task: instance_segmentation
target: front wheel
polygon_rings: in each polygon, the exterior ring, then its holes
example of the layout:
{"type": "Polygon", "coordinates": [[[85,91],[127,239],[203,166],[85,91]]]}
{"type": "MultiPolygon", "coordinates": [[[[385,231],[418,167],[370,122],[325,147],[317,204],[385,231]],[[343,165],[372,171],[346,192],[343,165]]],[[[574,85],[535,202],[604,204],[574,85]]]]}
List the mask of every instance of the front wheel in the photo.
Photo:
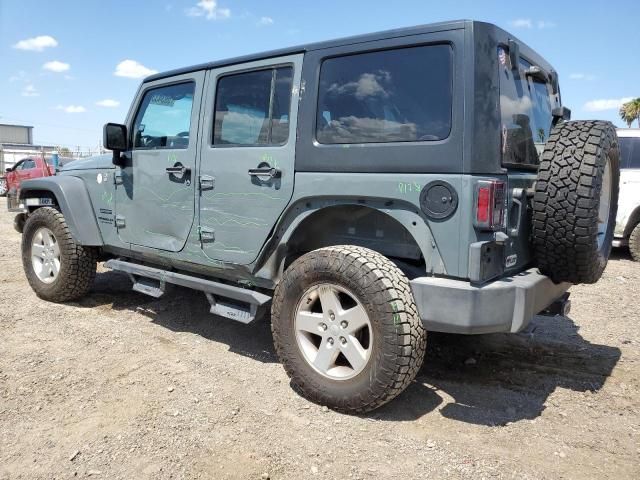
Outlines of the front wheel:
{"type": "Polygon", "coordinates": [[[286,271],[275,291],[272,308],[272,329],[276,351],[296,390],[314,402],[348,413],[361,413],[375,409],[396,397],[413,381],[422,364],[426,347],[426,334],[416,308],[407,278],[389,259],[369,249],[352,246],[334,246],[313,251],[297,259],[286,271]]]}
{"type": "Polygon", "coordinates": [[[58,210],[48,207],[41,207],[28,217],[24,225],[22,241],[22,255],[23,267],[28,281],[37,296],[45,300],[56,302],[63,302],[79,298],[88,292],[95,278],[97,262],[95,249],[88,247],[84,247],[76,243],[70,232],[63,215],[58,210]]]}

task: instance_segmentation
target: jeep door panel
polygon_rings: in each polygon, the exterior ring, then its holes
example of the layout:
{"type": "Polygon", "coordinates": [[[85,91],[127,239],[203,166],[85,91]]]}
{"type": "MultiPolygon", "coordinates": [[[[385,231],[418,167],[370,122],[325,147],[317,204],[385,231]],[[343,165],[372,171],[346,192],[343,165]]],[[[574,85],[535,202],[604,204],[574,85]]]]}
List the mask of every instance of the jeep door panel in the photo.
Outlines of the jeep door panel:
{"type": "Polygon", "coordinates": [[[250,264],[257,256],[273,227],[291,199],[294,183],[294,162],[299,90],[303,55],[298,54],[214,69],[208,72],[199,170],[200,177],[204,182],[199,199],[199,226],[204,254],[209,258],[244,265],[250,264]],[[268,175],[273,168],[273,177],[268,175]]]}
{"type": "Polygon", "coordinates": [[[127,122],[131,144],[130,161],[120,171],[121,179],[117,180],[115,199],[116,222],[121,240],[130,243],[134,249],[139,246],[177,252],[183,248],[191,230],[195,213],[195,179],[200,107],[205,74],[199,71],[143,84],[135,102],[136,108],[131,110],[127,122]]]}

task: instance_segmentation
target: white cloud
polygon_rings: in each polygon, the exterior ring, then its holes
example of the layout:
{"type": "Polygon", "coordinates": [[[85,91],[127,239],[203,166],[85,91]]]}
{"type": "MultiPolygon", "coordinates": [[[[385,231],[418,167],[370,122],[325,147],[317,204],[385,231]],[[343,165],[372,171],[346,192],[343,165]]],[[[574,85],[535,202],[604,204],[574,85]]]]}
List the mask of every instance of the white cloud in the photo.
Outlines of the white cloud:
{"type": "Polygon", "coordinates": [[[535,28],[540,29],[547,29],[556,27],[556,23],[551,21],[539,20],[535,21],[531,19],[527,18],[519,18],[509,22],[510,26],[517,29],[531,29],[535,28]]]}
{"type": "Polygon", "coordinates": [[[55,109],[61,110],[67,113],[82,113],[86,112],[86,110],[84,106],[78,105],[67,105],[69,106],[58,105],[55,109]]]}
{"type": "Polygon", "coordinates": [[[586,102],[583,108],[586,111],[595,112],[607,110],[612,110],[619,109],[621,105],[633,99],[633,97],[623,97],[625,98],[613,99],[599,99],[593,100],[586,102]]]}
{"type": "Polygon", "coordinates": [[[120,102],[116,100],[110,99],[105,99],[97,102],[96,101],[96,105],[104,107],[108,107],[112,108],[120,106],[120,102]]]}
{"type": "Polygon", "coordinates": [[[56,39],[48,35],[44,35],[22,40],[13,45],[13,48],[21,50],[34,51],[42,51],[46,48],[55,47],[59,44],[56,39]]]}
{"type": "Polygon", "coordinates": [[[259,26],[265,26],[272,25],[274,22],[273,18],[272,18],[268,16],[263,16],[257,22],[259,26]]]}
{"type": "Polygon", "coordinates": [[[584,80],[591,81],[596,79],[596,76],[591,74],[579,73],[572,73],[569,75],[569,79],[574,80],[584,80]]]}
{"type": "Polygon", "coordinates": [[[43,69],[58,73],[67,71],[70,69],[70,65],[67,63],[61,62],[56,60],[54,61],[50,61],[45,63],[42,67],[43,69]]]}
{"type": "Polygon", "coordinates": [[[32,84],[27,84],[24,88],[21,93],[22,96],[27,97],[35,97],[39,96],[39,92],[36,89],[32,84]]]}
{"type": "Polygon", "coordinates": [[[9,77],[8,81],[12,83],[14,82],[23,81],[27,81],[27,74],[25,71],[21,70],[18,73],[9,77]]]}
{"type": "Polygon", "coordinates": [[[211,20],[225,19],[231,17],[231,9],[218,7],[216,0],[200,0],[196,5],[186,10],[186,15],[194,17],[206,17],[206,19],[211,20]]]}
{"type": "Polygon", "coordinates": [[[550,21],[546,21],[540,20],[537,23],[537,27],[540,29],[556,28],[556,23],[550,21]]]}
{"type": "Polygon", "coordinates": [[[128,59],[124,60],[117,65],[115,70],[114,75],[122,77],[131,78],[141,78],[157,73],[157,70],[151,69],[143,65],[138,62],[133,60],[128,59]]]}
{"type": "Polygon", "coordinates": [[[516,19],[510,22],[510,25],[514,28],[523,28],[530,29],[533,27],[533,23],[531,19],[527,19],[521,18],[520,19],[516,19]]]}

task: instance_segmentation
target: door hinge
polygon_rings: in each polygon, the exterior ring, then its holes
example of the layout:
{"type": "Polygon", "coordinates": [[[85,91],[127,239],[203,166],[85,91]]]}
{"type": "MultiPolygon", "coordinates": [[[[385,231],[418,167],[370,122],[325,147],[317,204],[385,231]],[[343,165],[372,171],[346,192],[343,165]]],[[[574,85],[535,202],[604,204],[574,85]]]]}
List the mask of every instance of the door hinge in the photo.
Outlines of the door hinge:
{"type": "Polygon", "coordinates": [[[117,185],[121,185],[123,182],[122,175],[122,171],[118,169],[114,172],[114,184],[117,185]]]}
{"type": "Polygon", "coordinates": [[[115,218],[115,224],[117,228],[121,228],[125,227],[126,222],[125,221],[125,217],[121,215],[116,215],[115,218]]]}
{"type": "Polygon", "coordinates": [[[198,229],[200,240],[202,242],[211,242],[215,240],[215,233],[214,229],[206,227],[199,226],[198,229]]]}
{"type": "Polygon", "coordinates": [[[202,175],[200,176],[199,177],[199,187],[201,191],[214,189],[215,185],[215,178],[211,176],[206,175],[202,175]]]}

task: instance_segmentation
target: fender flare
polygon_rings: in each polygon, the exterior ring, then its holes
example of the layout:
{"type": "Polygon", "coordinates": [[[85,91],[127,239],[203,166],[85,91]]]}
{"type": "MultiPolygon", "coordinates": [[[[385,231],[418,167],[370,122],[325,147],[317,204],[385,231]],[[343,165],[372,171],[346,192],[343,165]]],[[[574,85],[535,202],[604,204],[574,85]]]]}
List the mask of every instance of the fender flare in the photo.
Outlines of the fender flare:
{"type": "Polygon", "coordinates": [[[95,216],[91,200],[84,181],[80,178],[68,175],[62,175],[22,181],[20,189],[20,198],[24,199],[36,196],[42,192],[49,192],[54,196],[55,200],[63,215],[71,233],[75,241],[81,245],[90,246],[100,246],[104,244],[95,216]]]}
{"type": "Polygon", "coordinates": [[[284,214],[278,226],[258,257],[256,263],[255,276],[262,278],[275,278],[278,282],[283,273],[284,261],[288,253],[287,245],[292,236],[304,221],[315,214],[333,207],[348,206],[355,206],[366,207],[388,216],[404,227],[414,239],[424,258],[428,269],[431,273],[446,274],[447,270],[428,224],[419,216],[414,207],[397,202],[393,209],[378,199],[371,198],[365,199],[343,198],[326,198],[320,201],[316,200],[312,206],[308,197],[300,199],[290,206],[284,214]]]}

